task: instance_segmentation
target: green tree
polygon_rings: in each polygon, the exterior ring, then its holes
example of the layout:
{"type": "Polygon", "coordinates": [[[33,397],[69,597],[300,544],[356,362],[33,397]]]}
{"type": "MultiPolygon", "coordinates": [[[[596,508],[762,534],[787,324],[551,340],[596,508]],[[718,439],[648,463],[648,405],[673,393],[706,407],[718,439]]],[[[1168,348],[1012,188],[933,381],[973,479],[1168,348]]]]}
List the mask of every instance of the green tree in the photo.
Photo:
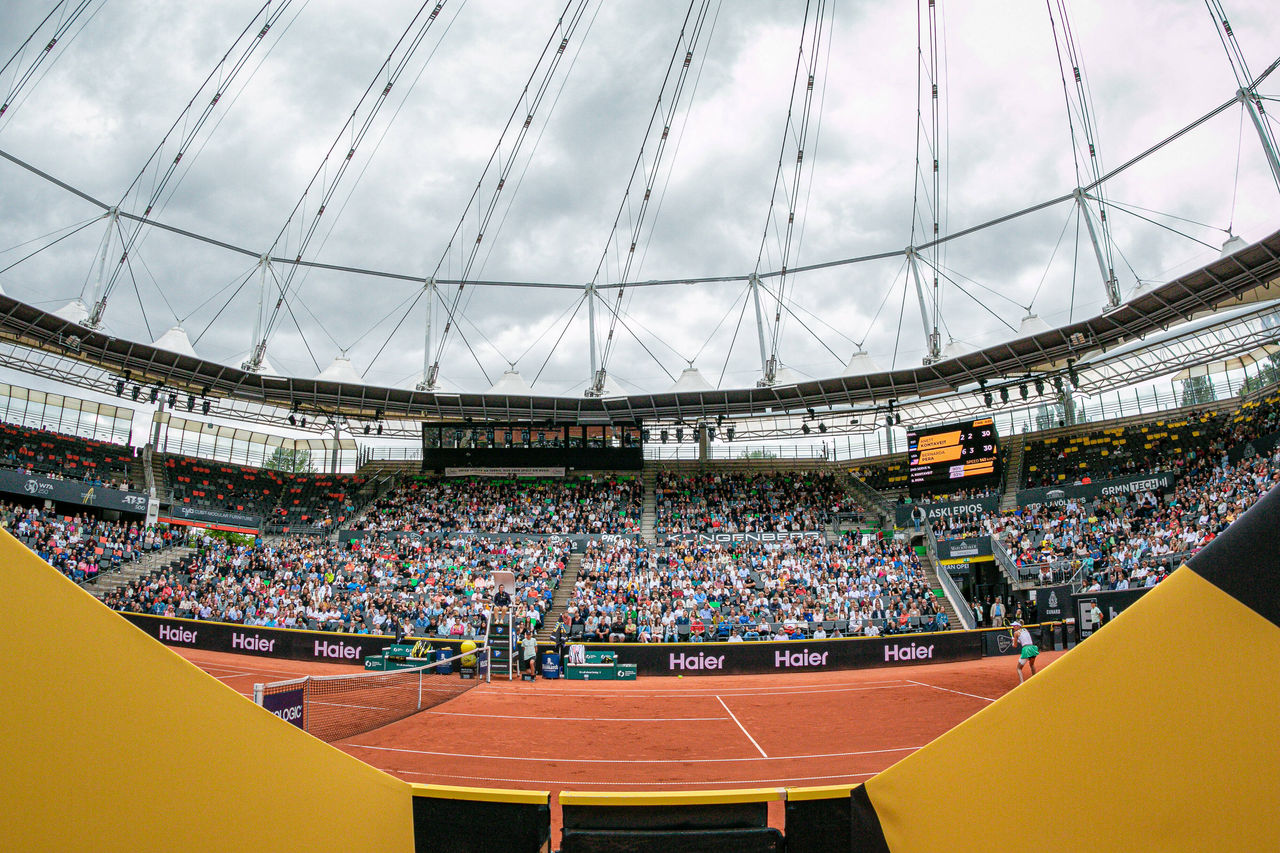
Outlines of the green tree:
{"type": "Polygon", "coordinates": [[[1265,362],[1260,362],[1257,366],[1258,370],[1255,375],[1247,377],[1242,387],[1242,394],[1247,395],[1276,383],[1280,381],[1280,359],[1271,354],[1265,362]]]}
{"type": "Polygon", "coordinates": [[[757,449],[744,452],[741,458],[748,459],[773,459],[777,458],[776,454],[767,450],[757,449]]]}
{"type": "Polygon", "coordinates": [[[1210,380],[1205,376],[1192,376],[1182,381],[1181,398],[1181,406],[1195,406],[1213,402],[1216,398],[1216,393],[1210,380]]]}
{"type": "Polygon", "coordinates": [[[310,450],[296,449],[290,449],[283,447],[277,447],[265,464],[264,468],[289,473],[308,473],[313,471],[312,456],[310,450]]]}

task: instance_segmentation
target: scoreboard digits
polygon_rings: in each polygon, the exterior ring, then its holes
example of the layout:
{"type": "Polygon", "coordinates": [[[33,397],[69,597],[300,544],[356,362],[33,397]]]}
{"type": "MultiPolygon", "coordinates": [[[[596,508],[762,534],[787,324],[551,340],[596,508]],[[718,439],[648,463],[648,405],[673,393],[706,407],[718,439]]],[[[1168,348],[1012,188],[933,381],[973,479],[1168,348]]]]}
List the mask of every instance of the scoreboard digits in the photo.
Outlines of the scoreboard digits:
{"type": "Polygon", "coordinates": [[[998,438],[993,418],[987,417],[961,423],[908,431],[909,483],[910,487],[923,487],[962,480],[991,477],[997,473],[998,438]]]}

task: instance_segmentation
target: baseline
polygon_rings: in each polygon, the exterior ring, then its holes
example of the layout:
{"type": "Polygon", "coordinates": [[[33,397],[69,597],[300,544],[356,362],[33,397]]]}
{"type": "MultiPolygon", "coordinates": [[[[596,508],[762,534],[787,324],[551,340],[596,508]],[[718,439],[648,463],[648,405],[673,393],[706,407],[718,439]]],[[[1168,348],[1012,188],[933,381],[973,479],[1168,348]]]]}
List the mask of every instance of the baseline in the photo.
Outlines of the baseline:
{"type": "Polygon", "coordinates": [[[523,756],[448,752],[362,744],[349,741],[339,741],[334,744],[344,749],[360,749],[437,757],[566,764],[667,764],[684,765],[822,759],[906,752],[913,752],[920,749],[922,745],[903,747],[841,752],[770,756],[763,754],[759,757],[703,758],[638,758],[622,760],[615,758],[581,758],[559,757],[552,758],[523,756]]]}

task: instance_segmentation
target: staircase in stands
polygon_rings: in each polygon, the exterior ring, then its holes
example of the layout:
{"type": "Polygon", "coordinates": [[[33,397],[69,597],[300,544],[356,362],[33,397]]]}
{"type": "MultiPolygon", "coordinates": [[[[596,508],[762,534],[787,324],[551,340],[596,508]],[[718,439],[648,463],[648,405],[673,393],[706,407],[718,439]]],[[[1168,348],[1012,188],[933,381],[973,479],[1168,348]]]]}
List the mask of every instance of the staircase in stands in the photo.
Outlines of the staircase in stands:
{"type": "Polygon", "coordinates": [[[1014,436],[1009,441],[1009,453],[1006,459],[1006,467],[1003,494],[999,508],[1002,512],[1016,509],[1016,495],[1023,482],[1023,465],[1025,446],[1025,441],[1022,437],[1014,436]]]}
{"type": "MultiPolygon", "coordinates": [[[[920,558],[921,567],[932,590],[939,590],[943,587],[937,573],[942,569],[934,562],[927,548],[920,558]]],[[[941,604],[948,617],[950,628],[961,628],[962,624],[959,619],[956,605],[944,594],[937,599],[941,604]]]]}
{"type": "Polygon", "coordinates": [[[137,453],[130,461],[128,467],[128,472],[129,488],[136,491],[147,492],[147,475],[145,457],[143,453],[137,453]]]}
{"type": "Polygon", "coordinates": [[[559,621],[568,604],[573,598],[582,565],[582,553],[572,552],[568,559],[559,585],[554,594],[551,606],[548,611],[538,633],[538,639],[543,640],[550,639],[554,628],[559,621]]]}
{"type": "Polygon", "coordinates": [[[895,519],[892,505],[884,496],[851,471],[846,471],[844,477],[847,493],[853,496],[874,521],[868,524],[858,525],[859,527],[870,526],[886,529],[893,528],[895,519]]]}
{"type": "Polygon", "coordinates": [[[163,457],[158,453],[152,452],[150,456],[152,474],[156,488],[156,497],[163,503],[168,503],[171,498],[167,485],[167,481],[163,457]]]}
{"type": "Polygon", "coordinates": [[[167,569],[177,564],[197,550],[183,545],[146,555],[141,559],[132,563],[123,565],[120,571],[101,574],[96,581],[84,584],[83,588],[100,600],[108,593],[123,587],[132,581],[160,569],[167,569]]]}
{"type": "Polygon", "coordinates": [[[656,519],[656,497],[655,492],[657,476],[657,468],[651,465],[645,465],[642,479],[644,492],[640,534],[643,541],[652,542],[654,538],[654,531],[656,519]]]}

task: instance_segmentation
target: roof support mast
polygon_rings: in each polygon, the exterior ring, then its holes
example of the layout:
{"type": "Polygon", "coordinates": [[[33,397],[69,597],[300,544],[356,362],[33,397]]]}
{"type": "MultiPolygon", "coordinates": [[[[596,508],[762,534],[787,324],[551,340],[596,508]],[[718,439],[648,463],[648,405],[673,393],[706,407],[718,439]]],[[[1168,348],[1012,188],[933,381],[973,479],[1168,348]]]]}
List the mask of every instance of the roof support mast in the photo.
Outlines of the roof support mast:
{"type": "Polygon", "coordinates": [[[114,206],[107,214],[108,224],[98,264],[98,268],[92,298],[89,315],[84,321],[85,326],[92,329],[96,329],[100,327],[105,305],[104,289],[106,282],[106,268],[107,258],[113,244],[113,235],[118,228],[119,208],[114,206]]]}
{"type": "Polygon", "coordinates": [[[259,260],[260,288],[255,315],[251,345],[247,359],[241,366],[243,370],[253,373],[259,372],[262,368],[267,343],[263,334],[263,328],[264,310],[267,299],[268,276],[270,269],[270,262],[269,255],[263,254],[259,260]]]}
{"type": "Polygon", "coordinates": [[[770,387],[777,381],[784,310],[787,302],[788,271],[794,254],[799,252],[807,210],[808,194],[805,188],[806,173],[811,187],[818,129],[810,140],[810,121],[821,108],[821,96],[816,112],[814,105],[817,77],[824,49],[829,53],[829,38],[832,22],[825,0],[814,0],[806,4],[804,24],[801,31],[788,108],[771,197],[754,272],[750,278],[756,308],[758,329],[762,339],[762,375],[757,382],[757,387],[770,387]],[[759,305],[760,269],[771,231],[779,242],[780,258],[774,317],[767,354],[763,343],[764,327],[759,305]],[[785,224],[776,223],[774,209],[780,202],[784,203],[787,214],[785,224]],[[811,144],[807,174],[805,153],[811,144]],[[787,159],[794,147],[794,159],[787,159]]]}
{"type": "Polygon", "coordinates": [[[940,90],[938,16],[937,0],[926,0],[926,13],[923,17],[917,5],[917,99],[916,148],[911,236],[912,244],[904,252],[911,271],[921,312],[926,348],[922,361],[927,366],[943,359],[939,328],[942,324],[939,273],[941,258],[942,235],[941,222],[945,214],[945,201],[942,191],[941,166],[945,153],[940,90]],[[927,204],[931,231],[926,244],[929,257],[923,259],[915,246],[917,225],[923,225],[922,193],[927,204]],[[920,268],[923,262],[932,274],[931,288],[926,296],[926,284],[920,268]],[[925,177],[922,166],[922,141],[928,150],[929,178],[925,177]],[[930,104],[930,115],[927,127],[923,113],[923,101],[927,94],[930,104]],[[929,49],[928,58],[924,53],[924,32],[927,22],[929,49]]]}
{"type": "MultiPolygon", "coordinates": [[[[916,249],[910,246],[905,250],[914,281],[920,308],[927,349],[924,364],[930,364],[941,359],[941,346],[937,320],[937,301],[934,299],[934,310],[932,322],[930,315],[929,304],[924,291],[924,286],[919,267],[920,263],[916,249]]],[[[936,294],[937,284],[935,277],[934,288],[936,294]]]]}
{"type": "MultiPolygon", "coordinates": [[[[1109,266],[1103,245],[1100,241],[1092,210],[1085,200],[1091,198],[1079,187],[1074,192],[1074,196],[1083,216],[1104,284],[1107,297],[1107,308],[1117,307],[1121,301],[1120,291],[1113,267],[1109,266]]],[[[1105,236],[1110,237],[1104,225],[1103,232],[1105,236]]],[[[1105,210],[1101,215],[1105,216],[1105,210]]]]}
{"type": "Polygon", "coordinates": [[[771,358],[766,345],[765,334],[765,327],[759,293],[760,283],[758,274],[753,272],[749,278],[749,282],[753,298],[758,334],[762,376],[762,384],[771,386],[776,378],[777,364],[776,358],[771,358]]]}
{"type": "Polygon", "coordinates": [[[586,290],[588,305],[589,349],[591,384],[586,391],[584,396],[593,397],[603,396],[606,377],[605,373],[599,366],[597,347],[595,302],[597,297],[595,281],[587,283],[586,290]]]}
{"type": "Polygon", "coordinates": [[[434,277],[428,277],[424,283],[424,289],[427,302],[424,329],[423,379],[415,386],[418,391],[432,391],[436,388],[439,366],[432,363],[432,324],[435,302],[436,281],[434,277]]]}
{"type": "Polygon", "coordinates": [[[1047,1],[1048,14],[1059,64],[1077,184],[1073,196],[1083,216],[1100,271],[1106,296],[1105,311],[1121,305],[1121,294],[1112,259],[1113,250],[1103,184],[1104,170],[1100,161],[1098,136],[1089,89],[1084,81],[1083,61],[1073,35],[1064,0],[1047,1]],[[1082,161],[1088,172],[1089,182],[1082,173],[1082,161]],[[1094,190],[1087,194],[1082,187],[1087,183],[1094,190]],[[1090,204],[1090,200],[1097,205],[1096,215],[1090,204]]]}
{"type": "Polygon", "coordinates": [[[1262,105],[1255,88],[1240,89],[1236,95],[1244,105],[1252,121],[1259,136],[1260,141],[1278,191],[1280,191],[1280,158],[1277,154],[1276,148],[1261,115],[1262,105]]]}
{"type": "Polygon", "coordinates": [[[1207,9],[1226,53],[1238,86],[1237,97],[1248,113],[1258,135],[1269,167],[1278,190],[1280,190],[1280,158],[1277,154],[1277,146],[1274,132],[1264,119],[1265,108],[1257,92],[1257,85],[1275,69],[1275,64],[1269,66],[1259,78],[1254,78],[1220,0],[1205,0],[1207,9]]]}

